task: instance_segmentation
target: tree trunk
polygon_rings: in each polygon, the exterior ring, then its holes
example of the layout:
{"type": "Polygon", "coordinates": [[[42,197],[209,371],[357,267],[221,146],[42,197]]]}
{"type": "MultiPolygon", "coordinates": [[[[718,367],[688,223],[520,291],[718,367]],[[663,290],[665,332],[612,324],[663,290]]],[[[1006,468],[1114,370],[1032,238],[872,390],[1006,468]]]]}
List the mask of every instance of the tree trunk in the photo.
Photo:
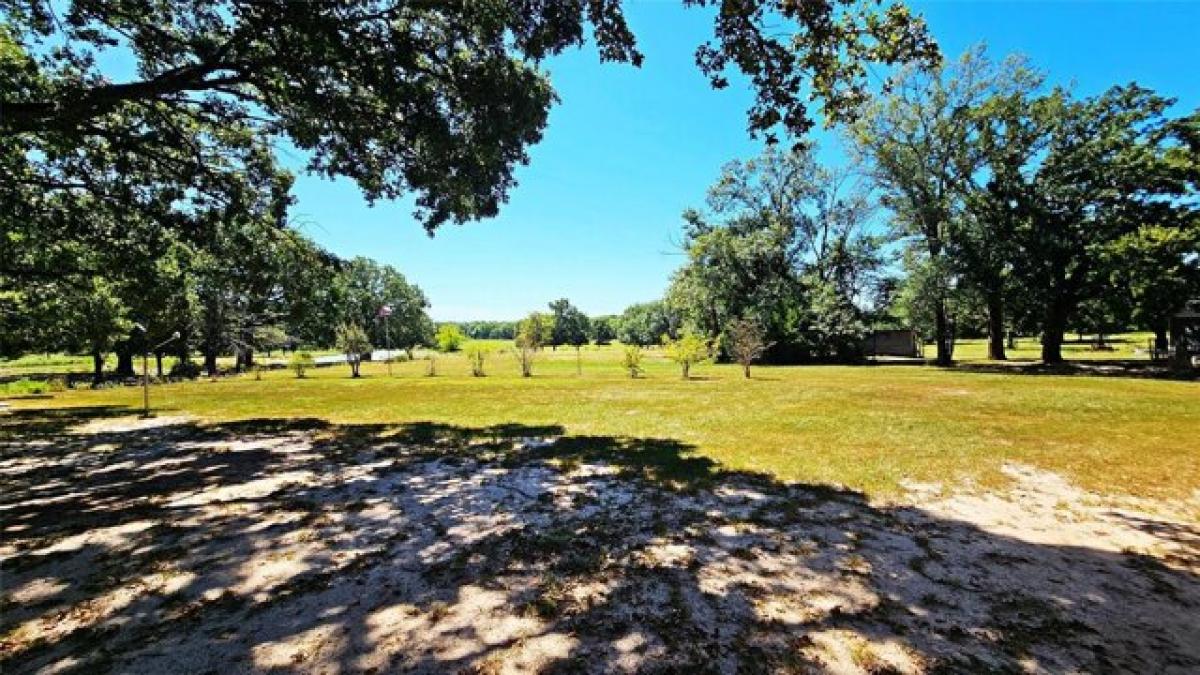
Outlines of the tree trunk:
{"type": "Polygon", "coordinates": [[[163,368],[163,359],[164,355],[162,351],[158,351],[155,353],[156,363],[156,367],[157,377],[161,379],[164,375],[163,368]]]}
{"type": "Polygon", "coordinates": [[[953,362],[953,339],[949,329],[949,322],[944,301],[939,301],[935,310],[935,339],[938,349],[936,360],[938,366],[950,366],[953,362]]]}
{"type": "Polygon", "coordinates": [[[1168,332],[1168,328],[1166,324],[1158,323],[1152,326],[1155,334],[1154,343],[1155,352],[1166,354],[1169,347],[1168,332]]]}
{"type": "Polygon", "coordinates": [[[1056,305],[1047,309],[1042,337],[1042,361],[1047,364],[1058,364],[1063,362],[1062,351],[1063,340],[1065,332],[1066,316],[1056,305]]]}
{"type": "Polygon", "coordinates": [[[103,382],[103,376],[104,354],[98,350],[92,352],[93,362],[93,386],[100,386],[103,382]]]}
{"type": "Polygon", "coordinates": [[[1010,350],[1016,350],[1016,332],[1010,329],[1007,333],[1007,348],[1010,350]]]}
{"type": "Polygon", "coordinates": [[[743,368],[743,373],[745,378],[748,379],[750,378],[750,365],[751,364],[747,363],[742,364],[743,368]]]}
{"type": "Polygon", "coordinates": [[[1004,342],[1005,332],[1003,295],[999,290],[988,291],[987,300],[988,324],[989,335],[988,350],[988,360],[1006,360],[1005,346],[1004,342]]]}
{"type": "Polygon", "coordinates": [[[1183,373],[1189,372],[1192,368],[1191,356],[1188,342],[1184,339],[1185,335],[1184,326],[1182,321],[1173,321],[1170,330],[1170,342],[1174,349],[1174,353],[1171,358],[1171,366],[1173,370],[1183,373]]]}
{"type": "Polygon", "coordinates": [[[210,350],[206,349],[204,356],[205,370],[210,377],[215,377],[218,375],[217,362],[217,354],[215,350],[210,350]]]}
{"type": "Polygon", "coordinates": [[[118,360],[115,374],[119,377],[137,377],[134,367],[133,360],[133,351],[127,342],[118,346],[117,351],[118,360]]]}
{"type": "Polygon", "coordinates": [[[252,348],[246,346],[242,352],[244,366],[246,370],[251,370],[254,365],[254,353],[252,348]]]}
{"type": "Polygon", "coordinates": [[[690,363],[686,362],[682,362],[682,379],[689,379],[690,363]]]}

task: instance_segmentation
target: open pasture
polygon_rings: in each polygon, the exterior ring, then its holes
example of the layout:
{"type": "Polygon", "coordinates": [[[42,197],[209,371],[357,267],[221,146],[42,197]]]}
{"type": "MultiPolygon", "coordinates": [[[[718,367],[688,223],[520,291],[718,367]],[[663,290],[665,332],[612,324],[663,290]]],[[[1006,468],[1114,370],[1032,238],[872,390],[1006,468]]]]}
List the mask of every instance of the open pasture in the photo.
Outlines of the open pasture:
{"type": "MultiPolygon", "coordinates": [[[[480,427],[501,424],[561,427],[563,435],[671,439],[729,469],[764,472],[778,479],[844,486],[877,494],[897,493],[905,483],[940,483],[949,488],[969,481],[982,486],[1003,486],[1002,465],[1016,461],[1061,474],[1085,488],[1147,496],[1187,497],[1200,487],[1200,391],[1194,382],[1141,379],[968,372],[924,366],[850,366],[754,367],[748,381],[734,365],[701,365],[686,382],[659,350],[646,350],[644,376],[633,380],[620,368],[620,345],[584,347],[577,362],[574,349],[544,350],[537,358],[532,379],[521,378],[510,343],[486,341],[485,377],[472,377],[464,354],[433,354],[435,375],[429,377],[429,353],[419,352],[416,360],[392,364],[367,363],[361,379],[351,379],[346,365],[314,369],[302,380],[286,369],[152,387],[152,405],[163,414],[183,414],[210,421],[313,418],[335,423],[396,424],[422,422],[480,427]]],[[[12,403],[15,407],[141,406],[140,388],[120,387],[92,391],[82,389],[12,403]]]]}

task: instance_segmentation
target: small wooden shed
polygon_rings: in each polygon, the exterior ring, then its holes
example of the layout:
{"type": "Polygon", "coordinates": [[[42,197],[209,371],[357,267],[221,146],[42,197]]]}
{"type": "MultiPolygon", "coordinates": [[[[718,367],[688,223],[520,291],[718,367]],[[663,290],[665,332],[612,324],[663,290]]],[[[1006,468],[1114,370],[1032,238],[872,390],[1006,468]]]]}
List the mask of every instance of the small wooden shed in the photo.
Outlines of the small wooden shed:
{"type": "Polygon", "coordinates": [[[924,345],[918,333],[911,329],[885,329],[873,331],[867,338],[864,346],[867,357],[885,356],[917,358],[922,358],[924,345]]]}

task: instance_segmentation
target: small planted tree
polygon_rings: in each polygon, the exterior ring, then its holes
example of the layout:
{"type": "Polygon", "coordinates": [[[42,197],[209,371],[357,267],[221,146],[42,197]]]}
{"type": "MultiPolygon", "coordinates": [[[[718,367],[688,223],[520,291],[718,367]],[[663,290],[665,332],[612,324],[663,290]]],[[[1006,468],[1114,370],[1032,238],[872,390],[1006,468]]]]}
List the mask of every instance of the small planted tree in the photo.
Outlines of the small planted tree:
{"type": "Polygon", "coordinates": [[[687,380],[690,376],[690,370],[693,365],[707,360],[710,356],[710,347],[706,340],[695,333],[685,332],[678,338],[674,340],[664,336],[663,342],[667,356],[680,365],[682,378],[687,380]]]}
{"type": "Polygon", "coordinates": [[[764,354],[771,344],[765,340],[763,329],[755,322],[748,319],[737,319],[730,322],[726,329],[726,345],[733,360],[742,366],[744,376],[750,379],[750,365],[764,354]]]}
{"type": "Polygon", "coordinates": [[[467,337],[457,325],[453,324],[443,324],[438,329],[435,337],[435,341],[438,351],[446,353],[459,351],[467,337]]]}
{"type": "Polygon", "coordinates": [[[353,323],[344,323],[337,328],[335,336],[337,346],[346,356],[352,372],[352,378],[359,378],[362,354],[370,352],[372,346],[365,332],[361,326],[353,323]]]}
{"type": "Polygon", "coordinates": [[[643,355],[641,347],[634,345],[629,345],[624,348],[621,365],[627,371],[632,379],[638,378],[644,371],[642,364],[642,359],[643,355]]]}
{"type": "Polygon", "coordinates": [[[471,368],[472,377],[485,377],[484,367],[487,351],[482,345],[474,344],[467,348],[467,355],[471,368]]]}
{"type": "Polygon", "coordinates": [[[295,374],[297,378],[305,378],[308,370],[315,367],[315,361],[313,356],[310,352],[304,351],[293,352],[288,365],[295,374]]]}
{"type": "Polygon", "coordinates": [[[541,349],[549,338],[551,325],[548,317],[537,312],[533,312],[519,324],[514,342],[516,347],[516,355],[523,377],[531,377],[534,356],[537,350],[541,349]]]}

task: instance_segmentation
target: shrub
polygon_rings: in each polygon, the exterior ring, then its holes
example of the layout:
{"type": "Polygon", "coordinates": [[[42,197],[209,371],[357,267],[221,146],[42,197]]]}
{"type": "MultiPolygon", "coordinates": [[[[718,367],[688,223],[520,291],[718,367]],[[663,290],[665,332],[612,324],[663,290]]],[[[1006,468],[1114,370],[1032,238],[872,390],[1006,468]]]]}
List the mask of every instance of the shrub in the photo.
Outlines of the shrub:
{"type": "Polygon", "coordinates": [[[686,332],[673,341],[664,335],[663,343],[668,357],[680,365],[683,379],[688,379],[690,375],[690,369],[692,365],[705,361],[710,357],[710,347],[707,341],[694,333],[686,332]]]}
{"type": "Polygon", "coordinates": [[[195,379],[199,377],[201,373],[201,365],[190,360],[179,360],[168,370],[168,377],[172,379],[195,379]]]}
{"type": "Polygon", "coordinates": [[[295,373],[297,378],[305,378],[307,370],[315,367],[315,360],[312,354],[306,351],[293,352],[289,362],[289,366],[295,373]]]}
{"type": "Polygon", "coordinates": [[[47,393],[50,389],[49,385],[46,381],[23,378],[12,382],[0,383],[0,395],[9,396],[16,396],[35,395],[47,393]]]}
{"type": "Polygon", "coordinates": [[[0,396],[27,396],[61,392],[67,389],[66,376],[52,376],[45,380],[25,378],[5,383],[0,383],[0,396]]]}
{"type": "Polygon", "coordinates": [[[459,351],[466,339],[466,336],[456,324],[444,324],[438,328],[435,338],[435,341],[438,351],[445,352],[454,352],[459,351]]]}
{"type": "Polygon", "coordinates": [[[624,348],[622,359],[622,367],[627,370],[631,378],[636,379],[644,372],[642,365],[642,348],[636,345],[629,345],[624,348]]]}
{"type": "Polygon", "coordinates": [[[485,377],[484,364],[487,352],[481,345],[473,345],[467,348],[468,359],[471,366],[471,372],[474,377],[485,377]]]}

